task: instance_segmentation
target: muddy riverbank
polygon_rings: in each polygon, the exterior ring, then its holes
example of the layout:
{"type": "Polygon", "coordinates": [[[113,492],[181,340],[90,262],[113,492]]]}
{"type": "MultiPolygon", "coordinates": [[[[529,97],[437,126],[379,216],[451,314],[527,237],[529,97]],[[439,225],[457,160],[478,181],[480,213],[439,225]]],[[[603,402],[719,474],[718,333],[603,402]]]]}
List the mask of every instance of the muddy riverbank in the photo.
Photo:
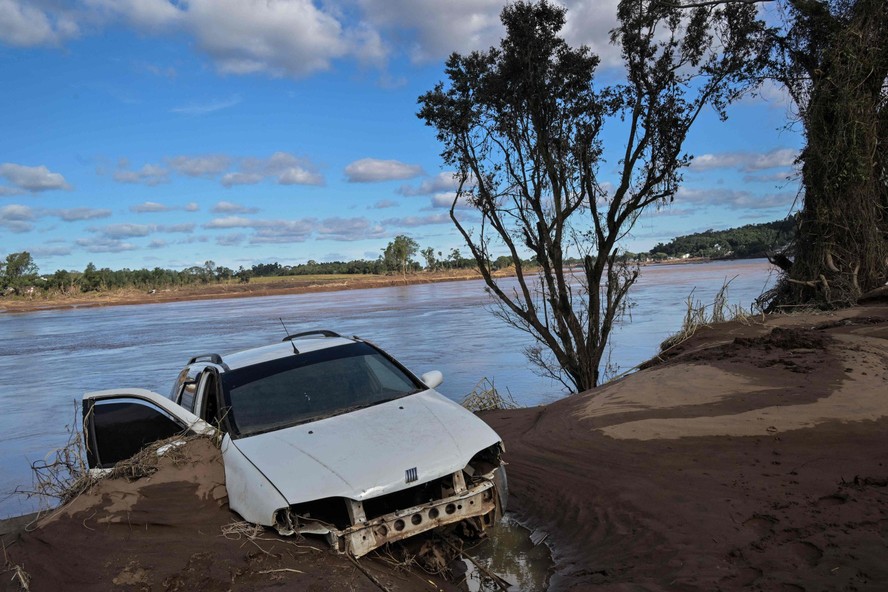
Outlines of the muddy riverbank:
{"type": "Polygon", "coordinates": [[[547,533],[558,568],[550,584],[552,590],[692,590],[883,591],[888,587],[888,308],[882,304],[827,314],[777,316],[746,323],[733,322],[703,330],[651,367],[601,388],[542,407],[486,414],[485,419],[503,436],[507,446],[513,509],[531,526],[547,533]]]}
{"type": "MultiPolygon", "coordinates": [[[[144,304],[286,295],[363,289],[481,279],[481,274],[475,270],[466,269],[402,275],[347,275],[299,277],[261,278],[249,283],[229,282],[193,285],[155,290],[121,289],[63,295],[56,293],[40,297],[10,297],[0,298],[0,312],[26,313],[39,310],[144,304]]],[[[505,271],[498,273],[503,277],[510,275],[505,271]]]]}

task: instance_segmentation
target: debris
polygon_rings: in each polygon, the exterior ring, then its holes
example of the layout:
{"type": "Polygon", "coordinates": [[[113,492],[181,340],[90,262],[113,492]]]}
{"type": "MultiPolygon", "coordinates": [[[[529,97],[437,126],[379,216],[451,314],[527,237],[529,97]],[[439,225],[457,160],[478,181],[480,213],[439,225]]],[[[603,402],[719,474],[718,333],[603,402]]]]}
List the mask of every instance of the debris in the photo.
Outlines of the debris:
{"type": "Polygon", "coordinates": [[[520,407],[515,401],[508,389],[506,395],[500,394],[495,387],[494,382],[486,377],[483,377],[476,385],[470,394],[465,397],[461,403],[463,407],[473,412],[487,411],[492,410],[515,409],[520,407]]]}

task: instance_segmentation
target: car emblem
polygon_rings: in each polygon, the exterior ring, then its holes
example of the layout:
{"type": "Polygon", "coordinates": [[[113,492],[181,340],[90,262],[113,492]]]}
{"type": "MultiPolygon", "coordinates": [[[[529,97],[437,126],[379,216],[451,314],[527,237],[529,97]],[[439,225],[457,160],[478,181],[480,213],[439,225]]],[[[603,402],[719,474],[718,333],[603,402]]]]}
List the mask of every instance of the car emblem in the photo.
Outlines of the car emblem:
{"type": "Polygon", "coordinates": [[[417,468],[416,467],[405,470],[405,482],[408,483],[414,482],[418,479],[418,475],[417,468]]]}

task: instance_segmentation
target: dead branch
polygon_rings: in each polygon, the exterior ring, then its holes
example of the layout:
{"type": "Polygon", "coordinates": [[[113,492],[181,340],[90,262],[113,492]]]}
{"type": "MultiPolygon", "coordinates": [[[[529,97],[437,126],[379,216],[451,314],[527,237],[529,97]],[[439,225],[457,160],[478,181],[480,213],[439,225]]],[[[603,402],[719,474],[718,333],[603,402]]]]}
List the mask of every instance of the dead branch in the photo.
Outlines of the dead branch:
{"type": "Polygon", "coordinates": [[[451,542],[445,539],[440,539],[453,550],[466,559],[472,562],[473,565],[485,576],[495,583],[496,586],[501,590],[506,591],[510,588],[510,584],[500,576],[491,571],[469,555],[465,554],[451,542]]]}
{"type": "Polygon", "coordinates": [[[382,583],[371,573],[363,566],[358,562],[358,560],[351,555],[348,555],[349,558],[354,565],[374,584],[381,590],[384,592],[392,592],[389,588],[382,583]]]}
{"type": "Polygon", "coordinates": [[[826,267],[830,270],[836,273],[840,271],[834,262],[830,251],[828,249],[824,255],[824,262],[826,267]]]}
{"type": "Polygon", "coordinates": [[[816,287],[818,283],[816,280],[796,280],[791,278],[787,278],[787,281],[794,284],[802,285],[810,287],[816,287]]]}

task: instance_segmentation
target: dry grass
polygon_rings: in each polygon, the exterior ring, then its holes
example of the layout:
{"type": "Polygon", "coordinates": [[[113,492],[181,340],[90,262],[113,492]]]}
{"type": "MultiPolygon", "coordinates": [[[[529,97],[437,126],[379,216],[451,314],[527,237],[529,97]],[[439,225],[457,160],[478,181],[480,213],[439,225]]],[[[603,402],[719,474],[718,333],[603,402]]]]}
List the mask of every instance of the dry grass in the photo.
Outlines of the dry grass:
{"type": "Polygon", "coordinates": [[[33,462],[31,466],[33,475],[33,491],[19,489],[15,492],[28,496],[40,498],[44,509],[69,502],[91,487],[95,479],[89,472],[82,440],[79,418],[79,407],[75,404],[75,418],[73,423],[66,427],[68,434],[68,440],[65,446],[52,451],[42,460],[33,462]]]}
{"type": "Polygon", "coordinates": [[[471,393],[464,398],[461,403],[463,407],[473,412],[478,412],[491,410],[514,409],[521,407],[515,401],[508,389],[505,395],[501,394],[495,387],[494,382],[485,377],[480,380],[471,393]]]}
{"type": "Polygon", "coordinates": [[[4,568],[2,572],[4,574],[12,573],[11,582],[16,582],[21,590],[24,592],[30,592],[30,586],[31,576],[25,571],[23,567],[12,562],[7,555],[5,544],[3,548],[4,556],[4,568]]]}
{"type": "Polygon", "coordinates": [[[705,305],[699,300],[694,299],[693,291],[688,295],[686,303],[686,311],[682,326],[678,332],[669,337],[661,343],[660,348],[661,353],[673,348],[691,337],[701,328],[710,326],[714,324],[734,320],[745,322],[752,316],[753,312],[744,308],[740,305],[733,305],[728,303],[728,288],[733,279],[724,283],[714,297],[711,305],[705,305]]]}

